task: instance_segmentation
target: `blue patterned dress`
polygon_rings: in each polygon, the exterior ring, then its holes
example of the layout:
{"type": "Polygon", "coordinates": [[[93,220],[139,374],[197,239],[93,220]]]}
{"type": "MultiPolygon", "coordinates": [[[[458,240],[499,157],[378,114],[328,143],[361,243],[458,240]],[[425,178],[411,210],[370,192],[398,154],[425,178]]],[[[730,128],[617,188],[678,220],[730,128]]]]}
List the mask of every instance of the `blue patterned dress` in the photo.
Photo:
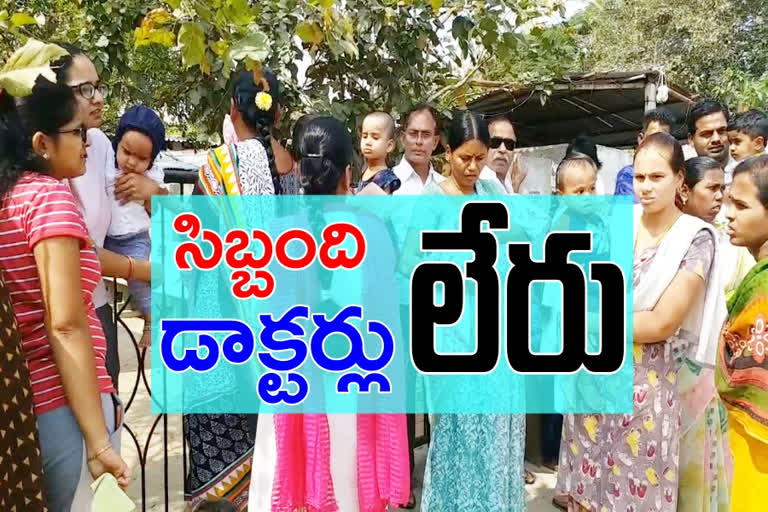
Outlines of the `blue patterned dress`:
{"type": "Polygon", "coordinates": [[[360,192],[368,185],[372,183],[377,185],[388,194],[391,195],[401,187],[401,181],[391,169],[386,169],[379,172],[371,178],[361,182],[357,188],[356,192],[360,192]]]}
{"type": "MultiPolygon", "coordinates": [[[[425,472],[421,508],[422,512],[519,512],[525,510],[524,473],[525,414],[430,414],[431,437],[425,472]]],[[[490,180],[478,180],[475,189],[477,195],[506,195],[501,185],[490,180]]],[[[424,194],[446,194],[439,186],[425,190],[424,194]]]]}

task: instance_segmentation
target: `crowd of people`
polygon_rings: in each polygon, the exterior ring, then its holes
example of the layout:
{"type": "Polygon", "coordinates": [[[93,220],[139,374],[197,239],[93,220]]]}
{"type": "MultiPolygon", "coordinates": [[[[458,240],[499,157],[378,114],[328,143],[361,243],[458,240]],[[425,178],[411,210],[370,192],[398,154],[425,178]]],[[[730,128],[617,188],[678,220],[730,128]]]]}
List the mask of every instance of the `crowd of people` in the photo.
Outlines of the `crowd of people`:
{"type": "MultiPolygon", "coordinates": [[[[768,484],[768,164],[768,116],[755,110],[732,117],[726,107],[714,101],[701,101],[688,112],[689,143],[698,156],[686,160],[680,142],[670,134],[676,122],[663,108],[647,113],[632,165],[619,172],[615,193],[634,195],[633,352],[634,412],[622,415],[547,415],[542,418],[542,455],[558,474],[554,506],[570,511],[756,511],[768,484]]],[[[133,476],[120,454],[122,403],[116,389],[120,367],[114,315],[101,277],[126,278],[145,323],[142,347],[150,344],[149,265],[151,196],[169,193],[155,161],[166,141],[161,117],[143,105],[125,111],[112,141],[100,130],[107,91],[90,59],[74,46],[62,45],[70,53],[52,64],[57,80],[39,77],[30,95],[19,99],[0,89],[0,370],[0,401],[7,424],[0,425],[1,510],[88,511],[92,480],[110,473],[124,489],[133,476]]],[[[389,113],[373,112],[362,121],[358,149],[366,163],[359,184],[352,184],[355,139],[338,119],[308,113],[295,125],[289,150],[272,135],[281,115],[280,84],[272,72],[236,72],[224,132],[227,143],[210,151],[197,177],[196,195],[351,194],[396,195],[484,195],[525,194],[525,171],[518,161],[516,129],[511,117],[459,112],[444,128],[441,114],[425,103],[413,107],[397,124],[389,113]],[[442,142],[448,173],[436,171],[432,156],[442,142]],[[405,154],[395,166],[389,161],[400,141],[405,154]]],[[[183,428],[190,448],[185,494],[188,510],[314,511],[383,511],[390,507],[415,508],[415,415],[299,415],[187,414],[183,428]]],[[[425,511],[524,511],[526,485],[535,479],[525,468],[525,415],[429,414],[430,438],[420,508],[425,511]]],[[[596,145],[581,137],[573,142],[554,173],[556,195],[594,195],[601,166],[596,145]]],[[[378,233],[370,269],[397,268],[397,249],[406,235],[370,224],[378,233]]],[[[334,287],[351,285],[323,272],[294,282],[307,296],[332,297],[334,287]]],[[[229,307],[217,292],[215,273],[191,297],[214,318],[229,307]]],[[[237,396],[238,381],[222,371],[220,385],[196,397],[237,396]]],[[[408,289],[400,289],[400,303],[389,312],[408,333],[408,289]]],[[[371,283],[358,283],[364,305],[371,283]]],[[[564,225],[556,211],[551,226],[564,225]]],[[[383,274],[369,270],[368,280],[383,274]]]]}

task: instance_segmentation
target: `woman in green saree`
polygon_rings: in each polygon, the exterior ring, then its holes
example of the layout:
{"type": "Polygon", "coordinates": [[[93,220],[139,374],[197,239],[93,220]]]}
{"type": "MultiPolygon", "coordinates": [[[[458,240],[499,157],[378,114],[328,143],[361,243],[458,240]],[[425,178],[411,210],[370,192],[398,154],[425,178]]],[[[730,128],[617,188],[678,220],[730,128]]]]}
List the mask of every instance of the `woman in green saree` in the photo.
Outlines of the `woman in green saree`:
{"type": "MultiPolygon", "coordinates": [[[[467,512],[481,510],[492,510],[496,512],[515,512],[525,509],[524,466],[525,416],[520,414],[430,414],[431,438],[425,472],[421,509],[425,512],[440,511],[467,512]]],[[[479,180],[479,175],[484,166],[490,137],[486,121],[476,114],[467,112],[457,116],[448,128],[447,158],[451,168],[451,175],[442,184],[429,186],[423,194],[450,195],[504,195],[505,191],[496,180],[479,180]]]]}
{"type": "Polygon", "coordinates": [[[729,235],[734,245],[748,248],[757,262],[728,300],[728,319],[722,332],[717,356],[716,383],[719,394],[728,411],[729,437],[734,463],[733,484],[731,490],[731,511],[759,510],[764,508],[765,492],[768,487],[768,362],[765,357],[768,346],[768,155],[748,159],[735,169],[733,182],[729,191],[730,205],[727,214],[729,235]]]}

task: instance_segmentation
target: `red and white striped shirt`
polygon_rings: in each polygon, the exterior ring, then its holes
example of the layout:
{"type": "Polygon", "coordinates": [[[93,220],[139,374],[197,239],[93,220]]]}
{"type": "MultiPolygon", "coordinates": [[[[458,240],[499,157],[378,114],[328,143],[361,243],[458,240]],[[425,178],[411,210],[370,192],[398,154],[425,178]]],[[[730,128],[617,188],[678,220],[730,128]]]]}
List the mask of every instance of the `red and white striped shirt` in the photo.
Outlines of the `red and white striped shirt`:
{"type": "Polygon", "coordinates": [[[92,300],[93,292],[102,275],[97,254],[91,244],[85,224],[71,191],[66,183],[51,177],[34,173],[27,173],[13,187],[0,208],[0,269],[6,282],[20,331],[23,351],[29,368],[35,411],[39,415],[67,405],[66,399],[45,326],[45,314],[40,281],[33,250],[37,242],[49,238],[67,236],[80,240],[81,278],[84,304],[94,348],[96,371],[101,392],[115,392],[106,368],[106,340],[92,300]]]}

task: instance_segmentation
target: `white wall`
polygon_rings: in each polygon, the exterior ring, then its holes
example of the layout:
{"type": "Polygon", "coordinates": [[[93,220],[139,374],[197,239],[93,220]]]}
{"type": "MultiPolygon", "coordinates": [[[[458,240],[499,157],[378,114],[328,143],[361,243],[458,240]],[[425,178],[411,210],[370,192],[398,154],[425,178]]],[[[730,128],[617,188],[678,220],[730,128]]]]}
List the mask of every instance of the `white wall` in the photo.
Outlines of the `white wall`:
{"type": "MultiPolygon", "coordinates": [[[[564,158],[567,147],[567,143],[558,145],[529,148],[523,148],[517,151],[521,154],[521,163],[528,172],[527,176],[523,183],[526,188],[545,189],[540,191],[545,194],[552,193],[554,189],[554,174],[557,164],[564,158]]],[[[604,146],[598,146],[598,157],[601,161],[603,166],[598,175],[598,194],[613,194],[615,189],[616,177],[619,171],[624,167],[632,163],[632,153],[628,151],[604,146]]]]}

